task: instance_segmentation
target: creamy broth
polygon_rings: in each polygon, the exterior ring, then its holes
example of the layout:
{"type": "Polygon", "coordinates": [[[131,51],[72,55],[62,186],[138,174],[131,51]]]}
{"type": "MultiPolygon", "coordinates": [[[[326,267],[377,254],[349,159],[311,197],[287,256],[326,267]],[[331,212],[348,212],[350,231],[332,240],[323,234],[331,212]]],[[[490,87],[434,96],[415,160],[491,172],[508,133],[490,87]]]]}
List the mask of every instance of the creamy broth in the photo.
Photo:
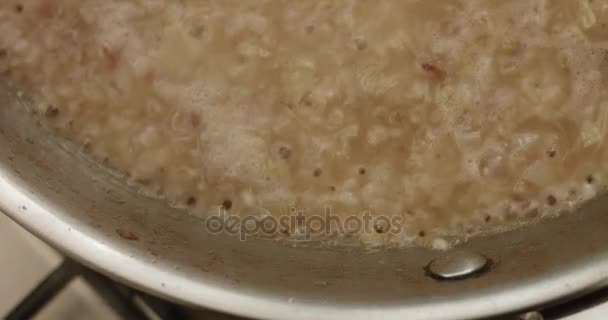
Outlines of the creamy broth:
{"type": "Polygon", "coordinates": [[[163,0],[4,0],[0,5],[0,68],[37,102],[32,110],[66,137],[78,143],[100,161],[124,173],[138,188],[205,217],[222,207],[232,214],[251,213],[253,209],[278,216],[301,210],[308,216],[328,208],[343,217],[369,211],[375,215],[400,216],[406,229],[393,235],[375,227],[376,232],[359,234],[365,243],[393,243],[445,247],[448,239],[464,239],[479,232],[497,230],[573,208],[594,196],[603,184],[608,164],[605,140],[608,123],[608,93],[603,89],[608,68],[608,1],[590,0],[461,0],[311,1],[247,0],[243,1],[163,0]]]}

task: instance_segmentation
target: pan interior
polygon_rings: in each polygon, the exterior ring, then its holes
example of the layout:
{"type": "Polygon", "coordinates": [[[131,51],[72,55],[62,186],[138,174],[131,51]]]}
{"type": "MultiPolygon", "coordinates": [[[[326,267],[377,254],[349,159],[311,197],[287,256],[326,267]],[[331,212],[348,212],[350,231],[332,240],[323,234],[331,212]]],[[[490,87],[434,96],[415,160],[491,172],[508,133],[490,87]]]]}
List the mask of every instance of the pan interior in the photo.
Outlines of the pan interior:
{"type": "Polygon", "coordinates": [[[496,263],[491,270],[477,278],[455,282],[440,282],[425,276],[424,267],[442,253],[419,248],[391,248],[371,252],[351,247],[320,246],[304,243],[284,243],[259,239],[246,241],[226,235],[214,235],[204,232],[204,221],[182,214],[160,202],[140,195],[125,187],[121,181],[89,160],[69,143],[59,140],[37,125],[22,110],[24,101],[17,98],[17,93],[3,82],[0,91],[0,209],[32,232],[90,266],[146,290],[184,302],[248,316],[276,318],[289,314],[296,318],[318,317],[335,318],[347,316],[354,319],[381,315],[388,319],[424,315],[437,318],[455,317],[468,318],[516,310],[592,289],[605,283],[605,271],[608,267],[606,249],[608,217],[605,211],[608,199],[600,197],[581,208],[579,213],[567,215],[498,235],[475,238],[457,248],[484,254],[496,263]]]}

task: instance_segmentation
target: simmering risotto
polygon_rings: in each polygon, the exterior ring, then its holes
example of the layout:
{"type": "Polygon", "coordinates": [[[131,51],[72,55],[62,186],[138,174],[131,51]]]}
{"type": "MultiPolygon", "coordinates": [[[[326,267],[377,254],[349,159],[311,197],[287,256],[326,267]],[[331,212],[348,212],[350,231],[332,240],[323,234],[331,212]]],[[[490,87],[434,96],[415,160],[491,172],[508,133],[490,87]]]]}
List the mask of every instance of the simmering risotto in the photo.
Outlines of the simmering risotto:
{"type": "MultiPolygon", "coordinates": [[[[3,0],[0,4],[0,71],[36,101],[31,112],[108,166],[125,174],[129,181],[149,195],[158,196],[203,218],[219,211],[236,215],[280,216],[302,211],[304,217],[328,211],[344,219],[368,212],[373,216],[399,217],[404,230],[387,233],[386,224],[375,224],[372,232],[358,232],[364,243],[396,243],[441,247],[483,231],[495,231],[571,209],[594,196],[603,185],[608,171],[608,149],[605,140],[608,128],[608,90],[603,90],[608,72],[608,0],[384,0],[320,0],[300,1],[272,0],[3,0]]],[[[276,234],[277,238],[297,237],[289,229],[276,234]]]]}

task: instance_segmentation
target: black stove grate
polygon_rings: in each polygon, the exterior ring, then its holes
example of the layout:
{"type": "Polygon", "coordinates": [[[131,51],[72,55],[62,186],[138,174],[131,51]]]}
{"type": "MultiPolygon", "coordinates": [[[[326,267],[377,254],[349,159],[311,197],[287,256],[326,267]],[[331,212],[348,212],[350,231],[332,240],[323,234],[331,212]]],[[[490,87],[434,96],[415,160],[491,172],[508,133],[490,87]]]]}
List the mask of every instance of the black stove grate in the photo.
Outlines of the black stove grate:
{"type": "MultiPolygon", "coordinates": [[[[169,302],[118,283],[107,277],[66,257],[61,264],[56,268],[41,282],[16,306],[5,316],[5,320],[27,320],[32,319],[75,278],[79,277],[85,281],[114,311],[121,319],[136,320],[245,320],[240,318],[207,310],[193,310],[169,302]]],[[[585,296],[541,308],[540,312],[518,313],[495,318],[493,320],[558,320],[604,303],[608,303],[608,288],[598,290],[585,296]]]]}
{"type": "Polygon", "coordinates": [[[179,306],[125,286],[114,281],[70,259],[67,258],[55,269],[22,300],[18,305],[11,310],[5,318],[7,320],[27,320],[32,319],[76,277],[82,278],[115,312],[121,319],[138,320],[180,320],[189,318],[179,306]]]}

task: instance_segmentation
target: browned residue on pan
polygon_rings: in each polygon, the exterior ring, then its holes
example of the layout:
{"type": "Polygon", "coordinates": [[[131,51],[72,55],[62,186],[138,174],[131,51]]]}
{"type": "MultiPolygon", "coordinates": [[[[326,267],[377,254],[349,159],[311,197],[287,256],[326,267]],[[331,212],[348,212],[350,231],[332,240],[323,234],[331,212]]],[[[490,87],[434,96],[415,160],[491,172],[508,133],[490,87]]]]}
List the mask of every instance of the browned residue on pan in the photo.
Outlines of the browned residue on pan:
{"type": "Polygon", "coordinates": [[[136,241],[139,240],[139,237],[134,233],[130,231],[121,229],[116,229],[116,232],[121,238],[132,241],[136,241]]]}

